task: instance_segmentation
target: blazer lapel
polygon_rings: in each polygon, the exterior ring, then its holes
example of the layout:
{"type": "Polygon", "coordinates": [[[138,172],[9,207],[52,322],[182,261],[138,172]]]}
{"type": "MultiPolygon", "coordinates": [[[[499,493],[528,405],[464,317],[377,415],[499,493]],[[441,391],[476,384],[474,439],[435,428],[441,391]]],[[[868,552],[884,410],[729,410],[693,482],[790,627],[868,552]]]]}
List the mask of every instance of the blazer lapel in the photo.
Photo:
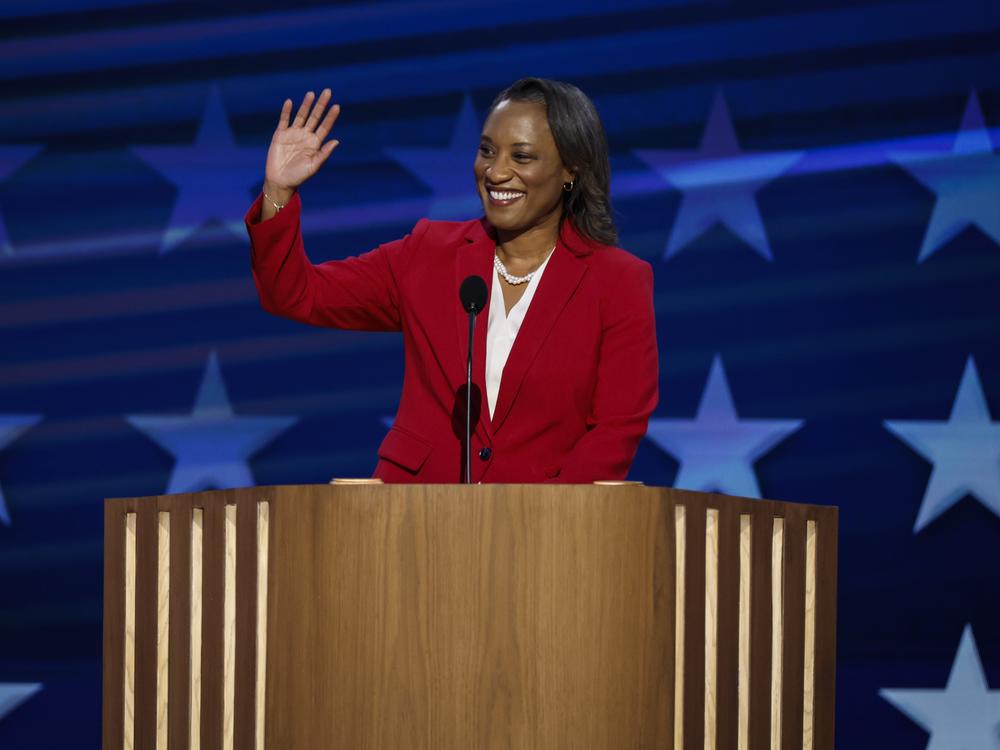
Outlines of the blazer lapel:
{"type": "Polygon", "coordinates": [[[543,345],[556,321],[581,281],[589,265],[582,257],[583,253],[572,252],[560,241],[550,258],[514,343],[504,368],[497,402],[492,422],[493,432],[498,431],[509,413],[526,373],[543,345]]]}
{"type": "Polygon", "coordinates": [[[474,354],[472,377],[474,388],[478,388],[481,397],[480,418],[476,427],[485,441],[491,442],[493,432],[490,421],[485,384],[485,371],[487,330],[491,300],[493,264],[495,241],[488,232],[484,220],[472,226],[465,237],[463,245],[457,249],[455,271],[455,327],[460,358],[460,374],[464,385],[468,352],[468,316],[459,302],[458,291],[463,281],[470,275],[478,275],[486,282],[487,300],[485,308],[477,316],[474,335],[474,354]]]}

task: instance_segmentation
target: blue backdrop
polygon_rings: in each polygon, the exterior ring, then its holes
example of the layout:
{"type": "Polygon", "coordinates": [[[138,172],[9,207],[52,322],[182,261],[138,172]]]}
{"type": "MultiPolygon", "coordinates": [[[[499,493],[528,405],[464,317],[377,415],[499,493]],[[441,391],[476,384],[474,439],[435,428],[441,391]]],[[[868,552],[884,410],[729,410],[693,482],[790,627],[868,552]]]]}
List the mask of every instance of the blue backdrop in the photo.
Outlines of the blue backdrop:
{"type": "Polygon", "coordinates": [[[480,123],[496,91],[525,74],[570,80],[593,97],[605,121],[612,151],[613,197],[623,246],[654,265],[662,397],[631,474],[644,482],[841,506],[837,744],[839,748],[1000,749],[1000,108],[1000,7],[995,0],[937,2],[638,0],[554,4],[441,0],[340,4],[293,0],[234,4],[129,0],[37,0],[0,4],[0,655],[0,748],[96,748],[100,729],[102,498],[249,484],[308,483],[368,474],[400,391],[403,351],[399,336],[312,329],[268,316],[259,308],[250,276],[242,215],[259,188],[267,146],[283,100],[330,85],[344,110],[334,132],[343,144],[303,192],[306,247],[315,261],[351,255],[406,233],[420,217],[467,218],[478,214],[471,173],[480,123]]]}

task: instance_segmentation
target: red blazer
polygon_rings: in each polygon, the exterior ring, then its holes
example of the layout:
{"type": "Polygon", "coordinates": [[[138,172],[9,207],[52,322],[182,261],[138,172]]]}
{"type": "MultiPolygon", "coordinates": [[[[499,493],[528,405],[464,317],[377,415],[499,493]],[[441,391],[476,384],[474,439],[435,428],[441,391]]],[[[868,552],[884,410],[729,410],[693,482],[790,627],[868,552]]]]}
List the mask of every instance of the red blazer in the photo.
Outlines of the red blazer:
{"type": "MultiPolygon", "coordinates": [[[[658,363],[650,265],[622,250],[594,243],[581,235],[566,221],[506,363],[492,420],[485,402],[485,359],[488,307],[477,318],[472,379],[483,399],[472,439],[474,482],[526,483],[547,481],[588,483],[595,480],[624,479],[658,398],[658,363]]],[[[490,291],[496,240],[486,219],[458,222],[418,221],[411,234],[356,257],[314,265],[306,258],[301,233],[301,204],[297,193],[284,210],[267,222],[259,222],[261,197],[245,216],[251,242],[253,274],[263,308],[271,313],[319,326],[374,331],[403,331],[406,369],[395,422],[380,447],[374,475],[388,482],[454,483],[463,480],[464,392],[467,351],[467,317],[458,300],[459,283],[472,273],[482,276],[490,291]]]]}

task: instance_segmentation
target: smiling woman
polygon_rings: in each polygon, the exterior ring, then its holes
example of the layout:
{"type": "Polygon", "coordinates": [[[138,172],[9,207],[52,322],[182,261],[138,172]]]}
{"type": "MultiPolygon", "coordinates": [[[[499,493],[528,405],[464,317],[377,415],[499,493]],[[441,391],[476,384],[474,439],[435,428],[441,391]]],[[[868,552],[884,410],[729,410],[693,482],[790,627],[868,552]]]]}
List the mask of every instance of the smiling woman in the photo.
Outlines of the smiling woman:
{"type": "Polygon", "coordinates": [[[270,312],[319,326],[403,332],[406,360],[402,395],[394,424],[379,449],[375,475],[387,482],[455,482],[463,480],[465,397],[465,313],[458,301],[458,285],[471,274],[488,280],[488,325],[478,327],[473,372],[472,451],[478,458],[468,479],[479,482],[584,482],[625,478],[657,398],[657,354],[650,265],[613,246],[617,238],[609,204],[610,168],[605,134],[594,105],[578,88],[566,83],[526,77],[500,93],[487,113],[473,169],[485,216],[462,223],[420,220],[409,235],[356,257],[315,265],[306,257],[301,238],[301,201],[296,190],[324,164],[339,142],[327,139],[340,111],[326,88],[317,99],[309,92],[291,121],[292,100],[285,101],[268,154],[263,192],[246,214],[254,277],[263,307],[270,312]]]}

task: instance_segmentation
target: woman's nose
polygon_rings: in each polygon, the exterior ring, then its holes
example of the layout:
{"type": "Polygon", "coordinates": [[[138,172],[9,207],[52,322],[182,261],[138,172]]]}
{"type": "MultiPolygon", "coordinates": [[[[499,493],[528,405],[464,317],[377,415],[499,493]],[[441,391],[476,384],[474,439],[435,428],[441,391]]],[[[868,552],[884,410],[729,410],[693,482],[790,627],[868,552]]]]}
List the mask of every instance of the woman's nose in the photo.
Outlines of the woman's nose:
{"type": "Polygon", "coordinates": [[[511,178],[510,170],[505,165],[498,163],[494,163],[486,169],[485,176],[490,182],[497,183],[501,183],[511,178]]]}

